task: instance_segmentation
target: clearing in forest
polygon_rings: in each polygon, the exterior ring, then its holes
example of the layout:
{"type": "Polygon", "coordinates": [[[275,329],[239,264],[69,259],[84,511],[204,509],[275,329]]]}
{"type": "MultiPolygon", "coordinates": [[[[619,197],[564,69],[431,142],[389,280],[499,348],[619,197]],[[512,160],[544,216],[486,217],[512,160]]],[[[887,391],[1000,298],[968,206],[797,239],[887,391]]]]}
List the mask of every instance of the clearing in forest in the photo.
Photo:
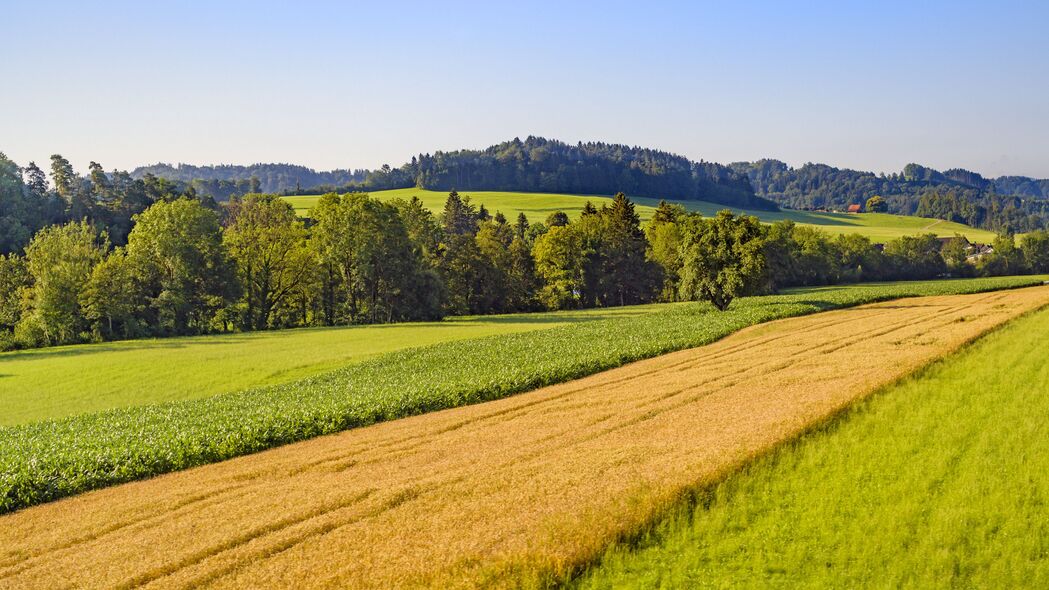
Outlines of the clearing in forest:
{"type": "Polygon", "coordinates": [[[502,586],[560,579],[595,558],[611,542],[651,522],[690,491],[719,479],[731,470],[885,384],[902,377],[1014,317],[1049,304],[1049,286],[1002,292],[908,299],[768,323],[743,330],[712,345],[674,353],[510,398],[366,427],[196,469],[94,492],[0,517],[0,586],[169,587],[275,587],[502,586]]]}

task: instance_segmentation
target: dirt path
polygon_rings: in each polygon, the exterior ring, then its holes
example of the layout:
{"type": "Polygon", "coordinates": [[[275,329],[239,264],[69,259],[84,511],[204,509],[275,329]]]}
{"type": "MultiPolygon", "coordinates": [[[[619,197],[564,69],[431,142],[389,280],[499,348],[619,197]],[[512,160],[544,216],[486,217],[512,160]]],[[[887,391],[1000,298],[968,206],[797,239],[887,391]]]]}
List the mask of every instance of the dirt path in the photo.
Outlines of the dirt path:
{"type": "Polygon", "coordinates": [[[646,522],[684,490],[709,481],[877,387],[906,374],[1021,313],[1049,304],[1049,286],[1007,292],[904,300],[785,320],[750,328],[709,346],[675,353],[504,400],[380,424],[150,480],[107,489],[0,517],[0,587],[283,587],[504,586],[539,572],[563,571],[595,556],[611,538],[646,522]]]}

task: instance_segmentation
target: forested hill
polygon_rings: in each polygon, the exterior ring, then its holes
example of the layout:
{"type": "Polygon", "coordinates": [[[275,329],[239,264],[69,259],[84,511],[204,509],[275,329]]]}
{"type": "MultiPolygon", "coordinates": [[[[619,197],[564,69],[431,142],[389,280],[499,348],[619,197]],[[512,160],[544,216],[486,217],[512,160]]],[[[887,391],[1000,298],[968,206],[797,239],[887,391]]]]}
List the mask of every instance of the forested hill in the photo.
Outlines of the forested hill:
{"type": "Polygon", "coordinates": [[[692,161],[684,157],[657,150],[596,142],[572,144],[530,136],[525,140],[516,139],[480,150],[464,150],[420,155],[398,168],[384,167],[378,170],[317,172],[304,167],[279,164],[247,166],[178,166],[157,165],[139,168],[132,172],[132,177],[141,178],[147,174],[192,183],[197,190],[219,199],[228,198],[230,187],[257,177],[259,191],[275,193],[314,192],[329,190],[375,190],[416,187],[437,190],[494,190],[608,195],[623,191],[631,196],[708,201],[739,207],[774,210],[777,205],[755,195],[746,176],[719,164],[692,161]]]}
{"type": "Polygon", "coordinates": [[[1016,176],[1004,176],[991,180],[969,170],[953,169],[942,172],[916,164],[908,164],[901,173],[879,174],[810,163],[794,169],[780,160],[765,159],[754,162],[738,162],[729,165],[733,170],[748,177],[756,194],[794,209],[844,209],[853,204],[863,205],[872,196],[881,195],[893,213],[945,219],[991,230],[1021,232],[1044,227],[1049,219],[1049,181],[1016,176]]]}
{"type": "Polygon", "coordinates": [[[324,185],[339,186],[362,182],[368,174],[366,170],[347,170],[317,171],[303,166],[279,163],[273,164],[195,166],[186,164],[174,165],[159,163],[148,166],[141,166],[132,171],[132,178],[141,179],[148,175],[194,185],[197,190],[223,200],[234,194],[241,194],[238,187],[248,187],[248,192],[278,193],[291,190],[324,185]]]}

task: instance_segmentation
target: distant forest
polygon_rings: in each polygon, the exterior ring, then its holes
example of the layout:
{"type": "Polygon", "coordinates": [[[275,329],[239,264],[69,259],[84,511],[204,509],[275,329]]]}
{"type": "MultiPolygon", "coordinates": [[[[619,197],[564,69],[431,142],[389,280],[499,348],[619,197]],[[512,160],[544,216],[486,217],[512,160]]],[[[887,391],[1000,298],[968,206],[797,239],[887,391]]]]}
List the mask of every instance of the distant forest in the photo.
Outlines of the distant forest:
{"type": "Polygon", "coordinates": [[[464,150],[418,155],[399,168],[385,166],[377,170],[317,172],[307,168],[283,164],[258,164],[251,166],[171,166],[163,164],[138,168],[131,172],[132,178],[144,178],[148,175],[189,183],[197,192],[223,201],[235,194],[254,192],[293,194],[300,193],[367,191],[415,187],[446,191],[492,190],[607,195],[624,192],[633,196],[688,200],[703,200],[736,207],[766,210],[778,209],[773,202],[756,196],[746,177],[720,164],[692,161],[684,157],[657,150],[596,142],[572,144],[529,136],[525,141],[516,139],[481,150],[464,150]]]}
{"type": "Polygon", "coordinates": [[[289,164],[271,164],[202,166],[158,164],[134,169],[131,179],[161,178],[177,183],[177,189],[221,201],[249,193],[302,194],[382,190],[415,187],[436,190],[492,190],[607,195],[622,191],[632,196],[709,201],[735,207],[766,210],[779,208],[844,210],[854,204],[863,205],[873,196],[882,196],[891,213],[945,219],[999,232],[1025,232],[1046,227],[1049,222],[1049,180],[1010,175],[989,179],[967,169],[941,171],[911,163],[901,173],[879,174],[810,163],[795,169],[774,158],[723,165],[689,159],[663,151],[597,142],[572,144],[530,136],[524,140],[516,139],[480,150],[464,150],[418,155],[397,169],[386,165],[377,170],[345,169],[324,172],[289,164]]]}
{"type": "Polygon", "coordinates": [[[945,219],[995,231],[1024,232],[1045,227],[1049,217],[1049,181],[1016,176],[1005,176],[995,179],[987,179],[977,173],[961,169],[953,169],[942,172],[916,164],[908,164],[901,173],[877,174],[810,163],[795,169],[780,160],[765,159],[754,162],[739,162],[730,164],[730,168],[748,177],[756,194],[791,208],[843,210],[854,204],[863,205],[873,196],[882,196],[891,213],[945,219]]]}

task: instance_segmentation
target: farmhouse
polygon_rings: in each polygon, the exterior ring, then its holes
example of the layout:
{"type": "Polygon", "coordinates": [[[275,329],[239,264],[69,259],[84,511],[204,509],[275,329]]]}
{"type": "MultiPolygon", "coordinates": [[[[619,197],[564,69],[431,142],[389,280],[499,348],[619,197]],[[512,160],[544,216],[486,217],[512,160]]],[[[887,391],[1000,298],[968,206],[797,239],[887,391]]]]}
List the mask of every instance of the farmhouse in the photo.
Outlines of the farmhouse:
{"type": "Polygon", "coordinates": [[[994,250],[992,246],[985,244],[980,244],[974,243],[970,245],[967,257],[967,261],[974,262],[981,259],[986,255],[993,253],[994,250]]]}
{"type": "Polygon", "coordinates": [[[861,213],[862,211],[862,206],[859,204],[853,204],[848,206],[847,212],[850,213],[861,213]]]}

